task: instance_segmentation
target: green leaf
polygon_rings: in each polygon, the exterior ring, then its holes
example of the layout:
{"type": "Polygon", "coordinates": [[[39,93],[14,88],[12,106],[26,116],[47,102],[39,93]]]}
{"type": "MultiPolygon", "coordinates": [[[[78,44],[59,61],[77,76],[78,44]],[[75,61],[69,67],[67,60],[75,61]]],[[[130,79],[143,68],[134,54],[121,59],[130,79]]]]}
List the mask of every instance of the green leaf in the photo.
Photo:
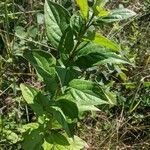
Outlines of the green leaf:
{"type": "Polygon", "coordinates": [[[42,116],[48,114],[46,113],[50,113],[49,108],[50,110],[50,102],[48,98],[36,89],[28,85],[22,84],[20,86],[22,93],[23,96],[26,101],[33,110],[38,116],[42,116]]]}
{"type": "Polygon", "coordinates": [[[97,7],[98,15],[99,17],[103,17],[108,16],[109,12],[110,11],[107,11],[101,7],[97,7]]]}
{"type": "Polygon", "coordinates": [[[101,45],[93,43],[94,42],[81,42],[83,43],[79,46],[77,54],[77,57],[79,57],[87,55],[91,53],[97,53],[103,55],[106,53],[110,53],[111,52],[112,54],[112,50],[101,46],[101,45]]]}
{"type": "Polygon", "coordinates": [[[62,36],[60,41],[58,49],[60,51],[60,55],[62,53],[66,54],[70,54],[70,53],[73,49],[74,45],[73,32],[71,28],[72,27],[68,27],[65,32],[62,36]]]}
{"type": "Polygon", "coordinates": [[[126,60],[123,59],[118,57],[119,58],[114,58],[110,57],[106,59],[98,62],[93,65],[100,65],[109,63],[110,64],[132,64],[126,60]]]}
{"type": "Polygon", "coordinates": [[[117,44],[103,36],[99,33],[95,33],[95,35],[91,38],[93,39],[85,39],[85,40],[94,42],[95,43],[105,47],[109,49],[111,49],[115,51],[119,51],[119,46],[117,44]]]}
{"type": "Polygon", "coordinates": [[[101,21],[108,22],[108,23],[116,21],[120,21],[126,19],[127,19],[136,15],[136,13],[131,10],[124,8],[121,8],[114,10],[110,12],[108,16],[100,18],[101,21]]]}
{"type": "Polygon", "coordinates": [[[96,65],[97,62],[100,62],[111,57],[112,58],[118,58],[119,60],[119,56],[114,53],[110,52],[105,51],[107,52],[103,53],[91,53],[87,55],[80,57],[76,60],[77,65],[82,68],[86,69],[91,67],[95,65],[96,65]]]}
{"type": "Polygon", "coordinates": [[[93,105],[87,105],[89,106],[85,105],[78,105],[79,110],[80,112],[89,111],[100,111],[98,108],[93,105]]]}
{"type": "Polygon", "coordinates": [[[22,84],[21,83],[20,88],[22,92],[23,98],[25,99],[28,104],[33,104],[34,103],[34,99],[37,94],[38,94],[38,90],[26,84],[22,84]]]}
{"type": "Polygon", "coordinates": [[[58,80],[57,75],[55,69],[56,64],[56,60],[51,54],[44,51],[25,51],[23,56],[27,59],[36,70],[41,80],[42,79],[46,85],[46,90],[51,92],[51,94],[55,93],[58,83],[58,80]]]}
{"type": "Polygon", "coordinates": [[[70,138],[68,139],[70,144],[69,149],[72,150],[80,150],[84,148],[88,148],[88,146],[86,142],[77,136],[74,136],[74,138],[70,138]]]}
{"type": "Polygon", "coordinates": [[[96,105],[109,104],[103,92],[99,86],[95,83],[90,81],[78,79],[75,79],[71,81],[69,85],[70,89],[70,93],[74,99],[75,102],[79,105],[89,106],[92,105],[96,105]]]}
{"type": "Polygon", "coordinates": [[[86,19],[88,18],[89,9],[88,6],[88,1],[86,0],[76,0],[77,4],[79,7],[81,11],[82,16],[86,19]]]}
{"type": "Polygon", "coordinates": [[[59,43],[63,34],[64,34],[69,25],[70,21],[70,15],[68,11],[63,7],[60,5],[49,0],[46,0],[45,3],[44,9],[45,21],[46,29],[48,38],[52,46],[56,48],[59,46],[59,43]]]}
{"type": "Polygon", "coordinates": [[[75,138],[68,138],[69,143],[70,145],[69,146],[55,145],[53,147],[54,150],[80,150],[84,148],[88,148],[88,146],[85,141],[84,141],[78,137],[76,136],[73,137],[75,138]]]}
{"type": "Polygon", "coordinates": [[[107,14],[108,16],[108,11],[104,10],[104,8],[103,8],[108,1],[109,0],[96,0],[95,4],[94,4],[93,8],[95,15],[104,16],[107,14]]]}
{"type": "Polygon", "coordinates": [[[68,135],[68,136],[72,136],[72,134],[69,128],[69,125],[68,125],[66,117],[62,110],[58,107],[54,106],[53,106],[50,108],[52,113],[53,113],[53,117],[60,123],[58,124],[61,124],[64,129],[68,135]]]}
{"type": "Polygon", "coordinates": [[[77,68],[73,67],[69,67],[67,68],[59,67],[59,65],[56,69],[59,77],[60,79],[60,80],[62,87],[65,86],[67,86],[69,82],[75,78],[76,78],[81,75],[81,71],[78,69],[77,71],[77,68]]]}
{"type": "Polygon", "coordinates": [[[108,64],[106,63],[119,64],[124,63],[132,65],[131,64],[128,60],[127,60],[118,54],[115,53],[113,49],[103,47],[98,44],[96,44],[92,42],[87,42],[89,43],[83,42],[80,46],[77,53],[76,52],[76,56],[77,56],[75,61],[79,67],[87,69],[87,68],[97,65],[108,64]]]}
{"type": "Polygon", "coordinates": [[[56,101],[56,105],[61,108],[61,109],[65,115],[72,119],[78,118],[78,109],[77,105],[73,102],[68,100],[62,99],[58,99],[60,100],[56,101]]]}
{"type": "Polygon", "coordinates": [[[30,86],[25,84],[21,84],[20,86],[22,93],[23,97],[29,105],[37,115],[42,116],[44,113],[44,111],[41,105],[37,102],[36,97],[38,94],[38,93],[37,89],[34,88],[30,86]]]}
{"type": "Polygon", "coordinates": [[[61,145],[66,146],[70,145],[66,137],[58,132],[53,130],[54,131],[52,131],[48,134],[45,135],[45,137],[46,141],[50,144],[57,145],[61,145]]]}
{"type": "Polygon", "coordinates": [[[41,150],[41,147],[44,141],[44,136],[40,130],[36,129],[34,130],[30,131],[32,132],[28,132],[24,135],[24,139],[22,144],[22,148],[25,150],[41,150]]]}
{"type": "Polygon", "coordinates": [[[71,17],[70,22],[70,26],[72,29],[75,35],[78,37],[81,32],[82,34],[83,28],[84,30],[85,21],[82,17],[82,16],[75,14],[74,13],[71,17]]]}

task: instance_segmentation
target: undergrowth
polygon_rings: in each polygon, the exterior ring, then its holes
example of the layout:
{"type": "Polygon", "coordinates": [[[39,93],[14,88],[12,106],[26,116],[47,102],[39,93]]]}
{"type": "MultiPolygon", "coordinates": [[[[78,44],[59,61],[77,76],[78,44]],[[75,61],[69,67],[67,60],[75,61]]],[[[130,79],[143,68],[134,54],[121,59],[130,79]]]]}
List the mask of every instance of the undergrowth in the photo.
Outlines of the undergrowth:
{"type": "Polygon", "coordinates": [[[97,0],[97,4],[90,0],[88,2],[88,9],[86,3],[82,4],[83,1],[78,0],[74,1],[70,0],[53,0],[53,2],[40,0],[1,0],[0,5],[0,150],[16,149],[35,150],[41,149],[48,150],[52,149],[69,150],[87,149],[96,150],[117,150],[137,150],[141,149],[146,150],[150,149],[150,53],[149,49],[150,23],[150,0],[118,0],[114,2],[110,0],[106,3],[106,0],[97,0]],[[128,8],[127,16],[123,16],[127,10],[122,12],[114,17],[110,12],[115,9],[118,14],[118,9],[123,10],[128,8]],[[49,15],[56,19],[58,24],[49,17],[49,15]]]}

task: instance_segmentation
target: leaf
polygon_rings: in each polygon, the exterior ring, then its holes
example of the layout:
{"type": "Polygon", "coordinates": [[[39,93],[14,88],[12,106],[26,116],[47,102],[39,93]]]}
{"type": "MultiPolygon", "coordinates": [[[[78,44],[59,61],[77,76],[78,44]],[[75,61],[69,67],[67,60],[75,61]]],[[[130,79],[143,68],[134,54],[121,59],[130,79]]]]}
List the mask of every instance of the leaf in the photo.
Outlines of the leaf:
{"type": "Polygon", "coordinates": [[[95,43],[88,41],[90,42],[81,42],[83,43],[79,46],[77,54],[77,57],[79,57],[87,55],[91,53],[97,53],[105,55],[103,54],[107,53],[111,53],[110,52],[112,53],[112,50],[101,46],[101,45],[95,43]]]}
{"type": "Polygon", "coordinates": [[[71,81],[69,85],[70,89],[70,93],[74,99],[74,100],[78,105],[82,105],[86,106],[86,105],[88,106],[95,105],[110,104],[105,100],[107,100],[103,92],[96,83],[90,81],[78,79],[75,79],[71,81]]]}
{"type": "Polygon", "coordinates": [[[95,33],[95,34],[92,39],[84,39],[88,41],[92,41],[92,42],[100,45],[105,47],[109,49],[111,49],[115,51],[119,51],[119,46],[117,44],[103,36],[99,33],[95,33]]]}
{"type": "Polygon", "coordinates": [[[56,48],[59,46],[59,43],[63,34],[64,34],[66,29],[68,28],[70,21],[70,15],[68,11],[63,7],[60,5],[49,0],[47,0],[45,1],[44,10],[45,22],[47,34],[49,40],[52,46],[56,48]]]}
{"type": "Polygon", "coordinates": [[[74,136],[74,138],[70,138],[68,139],[70,144],[69,149],[72,150],[80,150],[84,148],[88,148],[88,146],[86,142],[77,136],[74,136]]]}
{"type": "Polygon", "coordinates": [[[48,98],[36,89],[30,86],[25,84],[21,84],[20,86],[22,93],[23,96],[26,101],[33,110],[38,116],[42,116],[48,114],[46,113],[50,113],[49,109],[50,107],[50,103],[48,98]]]}
{"type": "Polygon", "coordinates": [[[109,11],[107,11],[101,7],[97,7],[98,15],[100,17],[104,17],[109,15],[109,11]]]}
{"type": "Polygon", "coordinates": [[[60,79],[60,80],[62,87],[65,86],[67,86],[69,82],[75,78],[76,78],[81,75],[81,71],[78,69],[77,71],[77,68],[73,67],[69,67],[67,68],[59,67],[60,66],[56,67],[57,72],[60,79]]]}
{"type": "Polygon", "coordinates": [[[60,100],[56,101],[56,105],[61,108],[61,109],[65,115],[72,119],[78,118],[78,109],[77,105],[73,102],[68,100],[62,99],[58,99],[60,100]]]}
{"type": "Polygon", "coordinates": [[[122,59],[123,58],[114,58],[110,57],[106,59],[98,62],[93,65],[100,65],[109,63],[110,64],[131,64],[131,63],[127,61],[122,59]]]}
{"type": "Polygon", "coordinates": [[[76,52],[76,56],[77,56],[75,61],[80,68],[84,68],[86,69],[96,65],[100,65],[110,63],[115,64],[119,64],[124,63],[132,65],[131,64],[131,63],[123,57],[118,54],[115,53],[114,50],[109,49],[111,48],[106,48],[101,46],[98,44],[97,44],[90,42],[86,43],[88,42],[83,42],[80,46],[77,53],[76,52]]]}
{"type": "Polygon", "coordinates": [[[88,105],[90,106],[84,105],[78,105],[79,110],[80,112],[89,111],[100,111],[98,108],[93,105],[88,105]]]}
{"type": "Polygon", "coordinates": [[[46,141],[50,144],[57,145],[61,145],[66,146],[70,145],[66,137],[58,132],[53,130],[54,131],[52,131],[48,134],[45,135],[45,137],[46,141]]]}
{"type": "Polygon", "coordinates": [[[26,84],[22,84],[21,83],[20,88],[22,92],[22,94],[24,98],[27,102],[29,104],[33,104],[33,101],[35,97],[38,93],[38,90],[26,84]]]}
{"type": "Polygon", "coordinates": [[[23,56],[27,59],[36,70],[39,76],[44,82],[46,85],[46,90],[51,92],[51,94],[55,93],[57,87],[58,81],[57,75],[55,70],[56,60],[51,54],[44,51],[25,51],[23,56]]]}
{"type": "Polygon", "coordinates": [[[74,13],[71,17],[70,22],[70,26],[72,29],[75,35],[78,37],[79,34],[82,33],[83,29],[84,29],[85,21],[82,17],[82,16],[75,14],[74,13]]]}
{"type": "Polygon", "coordinates": [[[41,105],[36,101],[36,97],[38,94],[38,93],[37,89],[34,88],[30,86],[25,84],[21,84],[20,86],[22,93],[23,97],[29,105],[37,115],[42,116],[44,113],[44,111],[41,105]]]}
{"type": "Polygon", "coordinates": [[[119,56],[114,53],[110,52],[106,52],[104,53],[91,53],[87,55],[77,58],[76,62],[79,67],[86,69],[94,66],[94,64],[95,66],[97,62],[100,62],[111,57],[114,58],[118,58],[119,60],[119,56]]]}
{"type": "Polygon", "coordinates": [[[86,0],[76,0],[77,4],[79,7],[81,11],[82,16],[86,19],[88,18],[89,9],[88,6],[88,1],[86,0]]]}
{"type": "Polygon", "coordinates": [[[103,16],[105,16],[107,14],[108,16],[108,12],[103,9],[105,8],[103,8],[106,4],[108,1],[109,0],[96,0],[95,4],[94,4],[93,8],[95,15],[103,16]],[[102,15],[102,14],[103,14],[104,15],[102,15]]]}
{"type": "Polygon", "coordinates": [[[88,146],[85,141],[84,141],[78,137],[76,136],[73,137],[75,138],[68,138],[69,143],[70,145],[69,146],[55,145],[54,145],[53,149],[56,150],[80,150],[84,148],[88,148],[88,146]]]}
{"type": "Polygon", "coordinates": [[[71,28],[72,27],[68,27],[65,32],[62,36],[59,44],[58,49],[60,51],[60,55],[62,53],[66,54],[70,54],[70,53],[73,49],[74,45],[73,32],[71,28]]]}
{"type": "Polygon", "coordinates": [[[136,13],[131,10],[130,10],[126,8],[120,8],[115,10],[114,10],[110,12],[108,16],[100,18],[101,21],[108,22],[108,23],[116,21],[120,21],[126,19],[127,19],[136,15],[136,13]]]}
{"type": "Polygon", "coordinates": [[[52,113],[53,113],[53,117],[60,123],[58,124],[61,124],[64,129],[68,135],[68,136],[72,136],[72,133],[70,132],[69,125],[68,125],[66,117],[63,112],[60,108],[56,106],[53,106],[50,108],[52,113]]]}
{"type": "Polygon", "coordinates": [[[44,137],[41,131],[37,129],[34,129],[36,130],[32,130],[29,134],[28,132],[24,135],[24,139],[22,144],[22,148],[25,150],[41,150],[41,147],[44,141],[44,137]]]}

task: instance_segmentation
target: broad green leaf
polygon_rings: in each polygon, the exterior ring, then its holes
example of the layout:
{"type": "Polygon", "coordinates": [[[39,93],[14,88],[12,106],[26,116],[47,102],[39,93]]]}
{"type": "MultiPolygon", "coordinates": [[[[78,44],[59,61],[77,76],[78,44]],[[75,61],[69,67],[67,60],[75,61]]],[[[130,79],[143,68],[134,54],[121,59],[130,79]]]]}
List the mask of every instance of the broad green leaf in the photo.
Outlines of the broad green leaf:
{"type": "Polygon", "coordinates": [[[38,93],[38,90],[26,84],[21,84],[20,86],[22,93],[23,97],[27,102],[29,104],[33,104],[34,103],[34,99],[38,93]]]}
{"type": "Polygon", "coordinates": [[[67,86],[69,82],[75,78],[76,78],[81,75],[81,72],[78,68],[78,70],[74,67],[69,67],[67,68],[59,67],[60,66],[56,67],[57,72],[60,79],[60,80],[62,87],[65,86],[67,86]]]}
{"type": "Polygon", "coordinates": [[[83,42],[79,47],[78,49],[77,56],[78,57],[84,56],[89,54],[92,53],[98,53],[102,55],[105,55],[105,52],[107,54],[111,52],[112,54],[112,50],[101,46],[101,45],[91,42],[83,42]]]}
{"type": "Polygon", "coordinates": [[[73,102],[68,100],[63,99],[59,99],[61,100],[56,101],[56,105],[62,109],[63,113],[67,116],[72,119],[78,118],[78,109],[77,105],[73,102]]]}
{"type": "Polygon", "coordinates": [[[75,14],[74,13],[71,17],[70,22],[70,27],[71,27],[73,31],[76,36],[79,36],[80,32],[81,34],[84,28],[85,22],[85,21],[82,17],[82,16],[75,14]]]}
{"type": "Polygon", "coordinates": [[[107,22],[110,23],[108,22],[120,21],[126,19],[127,19],[136,15],[136,13],[131,10],[124,8],[121,8],[114,10],[110,12],[108,16],[100,18],[101,21],[107,22]]]}
{"type": "Polygon", "coordinates": [[[57,145],[67,146],[70,145],[66,137],[58,132],[59,131],[53,131],[55,130],[51,131],[48,135],[47,133],[45,136],[46,141],[50,144],[57,145]]]}
{"type": "Polygon", "coordinates": [[[60,5],[49,0],[46,0],[45,3],[44,9],[45,21],[46,29],[48,38],[52,46],[56,48],[59,46],[59,43],[63,34],[64,34],[69,25],[70,21],[70,15],[68,11],[63,7],[60,5]]]}
{"type": "Polygon", "coordinates": [[[36,89],[28,85],[22,84],[20,86],[22,93],[23,96],[26,101],[33,110],[37,115],[42,116],[45,114],[50,113],[49,109],[50,107],[50,103],[48,98],[36,89]]]}
{"type": "Polygon", "coordinates": [[[118,59],[120,58],[114,58],[110,57],[106,59],[98,62],[93,65],[100,65],[109,63],[110,64],[131,64],[131,63],[127,61],[122,59],[123,58],[118,59]]]}
{"type": "Polygon", "coordinates": [[[109,63],[116,64],[126,63],[127,64],[131,64],[130,62],[118,54],[115,53],[113,49],[103,47],[98,44],[96,44],[92,42],[87,42],[89,43],[83,42],[80,46],[77,53],[76,54],[77,58],[76,56],[76,62],[79,67],[84,68],[86,69],[96,65],[100,65],[109,63]]]}
{"type": "Polygon", "coordinates": [[[80,105],[90,105],[88,106],[92,105],[96,105],[109,104],[103,92],[99,86],[95,83],[91,81],[83,80],[79,79],[75,79],[71,81],[69,85],[70,89],[70,93],[74,99],[77,104],[80,105]]]}
{"type": "Polygon", "coordinates": [[[82,16],[86,19],[88,18],[89,9],[88,6],[88,0],[76,0],[78,6],[79,6],[82,16]]]}
{"type": "Polygon", "coordinates": [[[70,53],[73,49],[74,45],[73,32],[71,28],[72,27],[68,27],[62,36],[59,44],[58,49],[60,51],[60,55],[62,53],[66,54],[70,54],[70,53]]]}
{"type": "Polygon", "coordinates": [[[89,106],[85,105],[79,105],[78,107],[80,112],[89,111],[100,111],[98,108],[93,105],[87,105],[89,106]]]}
{"type": "Polygon", "coordinates": [[[54,119],[56,119],[59,123],[60,124],[61,124],[64,129],[68,135],[68,136],[72,136],[72,134],[69,128],[69,125],[68,125],[66,117],[62,110],[58,107],[54,106],[53,106],[49,109],[51,109],[51,111],[53,114],[54,119]]]}
{"type": "Polygon", "coordinates": [[[55,150],[80,150],[84,148],[88,148],[88,146],[85,141],[84,141],[78,137],[76,136],[73,137],[75,138],[68,138],[68,139],[70,145],[68,146],[56,145],[52,148],[55,150]]]}
{"type": "Polygon", "coordinates": [[[55,70],[56,60],[52,55],[44,51],[25,51],[23,56],[27,59],[36,70],[41,80],[42,79],[46,85],[46,89],[51,92],[51,94],[55,93],[57,86],[58,82],[57,75],[55,70]]]}
{"type": "Polygon", "coordinates": [[[107,52],[103,53],[91,53],[87,55],[80,57],[76,60],[77,65],[82,68],[86,69],[94,66],[94,64],[96,64],[98,62],[102,61],[111,57],[112,58],[118,58],[119,60],[119,56],[117,54],[110,52],[107,52]]]}
{"type": "Polygon", "coordinates": [[[26,132],[28,133],[24,134],[24,139],[22,144],[22,148],[25,150],[41,150],[42,145],[44,141],[44,136],[40,130],[36,129],[34,130],[30,131],[32,132],[26,132]]]}
{"type": "Polygon", "coordinates": [[[94,42],[95,43],[105,47],[109,49],[111,49],[115,51],[119,51],[119,46],[117,44],[103,36],[99,33],[95,33],[95,34],[92,39],[85,39],[85,40],[94,42]]]}
{"type": "Polygon", "coordinates": [[[28,85],[22,84],[20,86],[22,93],[23,97],[29,105],[37,115],[42,116],[44,113],[44,111],[41,105],[36,101],[36,97],[38,94],[38,93],[37,89],[34,88],[28,85]]]}
{"type": "Polygon", "coordinates": [[[70,144],[69,149],[70,150],[80,150],[84,148],[88,148],[88,146],[86,142],[77,136],[74,136],[74,138],[70,138],[68,139],[70,144]]]}

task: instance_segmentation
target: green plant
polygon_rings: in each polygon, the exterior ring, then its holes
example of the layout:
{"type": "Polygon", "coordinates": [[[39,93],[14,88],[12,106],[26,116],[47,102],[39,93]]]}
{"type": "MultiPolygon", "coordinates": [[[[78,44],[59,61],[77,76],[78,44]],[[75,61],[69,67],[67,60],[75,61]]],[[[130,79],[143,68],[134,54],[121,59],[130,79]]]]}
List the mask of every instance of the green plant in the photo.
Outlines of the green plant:
{"type": "Polygon", "coordinates": [[[48,41],[51,46],[50,52],[39,50],[25,50],[23,56],[34,68],[37,74],[38,80],[43,83],[42,88],[38,88],[25,84],[20,85],[23,97],[34,112],[36,117],[36,122],[25,125],[22,130],[23,138],[22,148],[26,150],[51,149],[62,149],[77,150],[82,149],[87,146],[85,142],[75,135],[75,129],[78,119],[82,116],[84,111],[100,111],[96,106],[99,105],[107,105],[111,106],[116,105],[116,95],[112,92],[104,87],[96,79],[92,79],[87,75],[90,71],[102,65],[115,65],[127,63],[127,64],[131,64],[126,58],[121,55],[121,49],[119,45],[104,36],[99,32],[97,32],[97,26],[103,24],[126,19],[135,15],[135,13],[125,8],[121,8],[112,11],[108,11],[104,8],[106,1],[104,0],[97,0],[96,2],[90,3],[90,8],[87,0],[76,0],[76,3],[80,9],[80,11],[70,12],[61,5],[52,1],[46,0],[44,8],[45,23],[48,41]]]}

